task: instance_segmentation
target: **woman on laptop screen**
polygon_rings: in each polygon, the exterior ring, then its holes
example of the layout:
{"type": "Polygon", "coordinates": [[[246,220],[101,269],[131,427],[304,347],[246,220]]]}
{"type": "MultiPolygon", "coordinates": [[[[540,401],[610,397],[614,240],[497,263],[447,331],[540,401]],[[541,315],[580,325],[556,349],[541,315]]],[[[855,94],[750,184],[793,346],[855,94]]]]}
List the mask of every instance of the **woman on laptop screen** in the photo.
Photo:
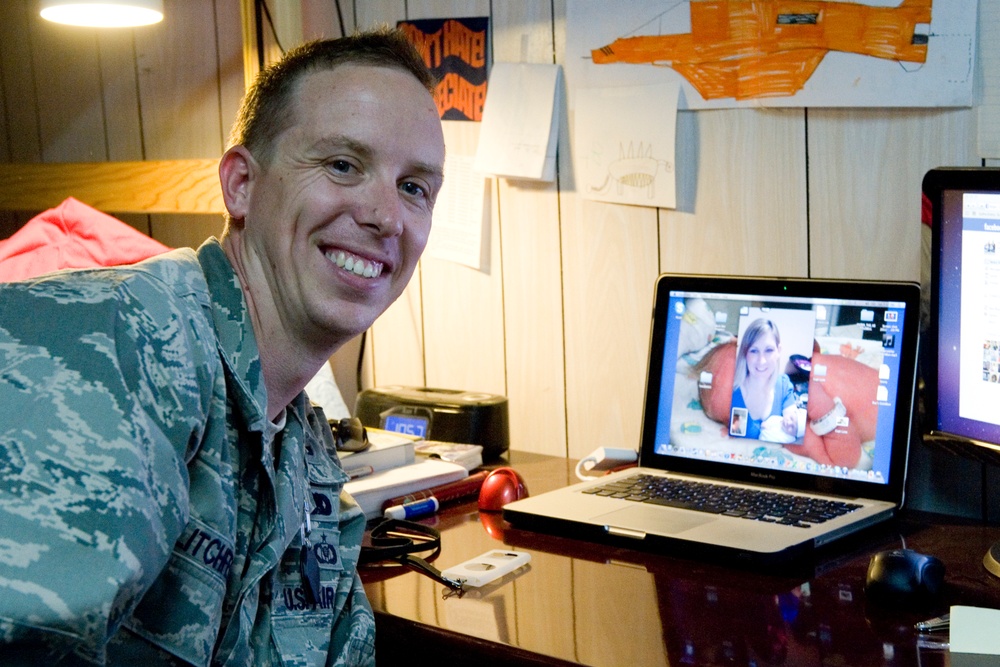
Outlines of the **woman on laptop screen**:
{"type": "Polygon", "coordinates": [[[739,428],[730,428],[731,435],[785,443],[794,441],[798,435],[799,412],[792,383],[788,375],[781,370],[781,338],[777,327],[771,319],[759,318],[752,322],[743,334],[738,350],[733,387],[731,424],[739,423],[739,428]]]}

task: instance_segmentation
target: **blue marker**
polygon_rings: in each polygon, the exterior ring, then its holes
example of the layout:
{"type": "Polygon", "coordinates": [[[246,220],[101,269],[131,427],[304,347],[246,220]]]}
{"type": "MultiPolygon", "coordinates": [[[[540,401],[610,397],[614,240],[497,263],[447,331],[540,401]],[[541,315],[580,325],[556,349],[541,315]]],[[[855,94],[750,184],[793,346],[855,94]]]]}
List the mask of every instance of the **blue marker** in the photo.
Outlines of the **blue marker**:
{"type": "Polygon", "coordinates": [[[434,497],[430,497],[424,499],[386,508],[384,512],[384,517],[391,519],[414,519],[433,514],[439,509],[439,501],[434,497]]]}

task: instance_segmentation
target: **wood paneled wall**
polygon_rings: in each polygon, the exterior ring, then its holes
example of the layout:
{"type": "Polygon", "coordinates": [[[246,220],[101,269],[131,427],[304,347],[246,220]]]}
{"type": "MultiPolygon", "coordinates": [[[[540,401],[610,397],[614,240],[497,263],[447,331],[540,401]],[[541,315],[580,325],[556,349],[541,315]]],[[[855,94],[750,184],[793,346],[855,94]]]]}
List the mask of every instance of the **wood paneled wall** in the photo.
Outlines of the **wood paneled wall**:
{"type": "MultiPolygon", "coordinates": [[[[0,4],[0,162],[84,162],[219,158],[243,91],[243,54],[239,3],[229,0],[165,0],[166,20],[154,26],[130,30],[99,30],[56,25],[38,18],[35,0],[9,0],[0,4]]],[[[222,231],[219,216],[119,215],[131,225],[171,246],[195,245],[209,235],[222,231]]],[[[0,237],[7,237],[31,212],[0,217],[0,237]]]]}
{"type": "MultiPolygon", "coordinates": [[[[475,390],[506,395],[510,400],[512,445],[533,452],[582,457],[600,445],[633,446],[638,443],[653,283],[658,272],[681,272],[918,280],[921,274],[920,183],[925,170],[940,165],[979,165],[984,157],[976,153],[976,109],[742,109],[679,113],[677,138],[678,209],[670,210],[603,204],[583,199],[574,187],[572,118],[565,110],[560,123],[558,181],[548,184],[499,179],[488,186],[491,229],[489,270],[479,271],[426,257],[405,295],[374,325],[365,347],[364,382],[475,390]]],[[[158,26],[113,33],[52,26],[35,18],[30,0],[0,3],[0,160],[14,162],[218,158],[244,84],[239,4],[233,0],[166,0],[167,20],[158,26]]],[[[567,0],[354,0],[339,3],[349,30],[406,19],[489,15],[493,61],[563,62],[567,0]]],[[[155,216],[134,220],[129,221],[170,245],[194,245],[221,228],[221,221],[155,216]]],[[[333,1],[304,0],[300,11],[271,14],[302,17],[303,24],[279,32],[310,37],[339,35],[333,1]]],[[[478,124],[447,122],[445,130],[449,153],[473,155],[478,138],[478,124]]],[[[1000,20],[1000,1],[981,0],[980,23],[1000,20]]]]}
{"type": "MultiPolygon", "coordinates": [[[[559,174],[555,185],[502,179],[491,182],[492,258],[488,274],[427,258],[409,291],[374,327],[369,368],[376,384],[409,384],[504,393],[510,400],[512,439],[520,449],[582,457],[600,445],[636,445],[639,435],[653,281],[658,272],[681,272],[918,280],[920,276],[920,182],[925,170],[938,165],[976,165],[976,114],[974,109],[740,109],[680,113],[678,123],[678,209],[672,210],[611,205],[584,200],[574,186],[570,116],[561,118],[559,174]]],[[[492,3],[485,0],[357,2],[359,25],[409,18],[489,15],[491,22],[494,61],[561,62],[565,49],[565,0],[492,3]]],[[[450,153],[473,153],[476,129],[448,122],[446,136],[450,153]]]]}

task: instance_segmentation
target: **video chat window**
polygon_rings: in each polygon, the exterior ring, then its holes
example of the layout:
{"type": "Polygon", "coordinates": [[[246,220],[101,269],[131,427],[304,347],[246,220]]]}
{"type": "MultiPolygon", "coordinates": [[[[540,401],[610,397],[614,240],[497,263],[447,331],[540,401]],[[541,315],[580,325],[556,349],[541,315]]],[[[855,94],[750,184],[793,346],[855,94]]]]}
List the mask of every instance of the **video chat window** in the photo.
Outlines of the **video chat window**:
{"type": "Polygon", "coordinates": [[[730,435],[786,444],[800,443],[804,435],[808,374],[801,361],[811,359],[816,318],[816,311],[744,306],[740,311],[730,419],[730,435]]]}
{"type": "Polygon", "coordinates": [[[670,444],[662,453],[812,472],[828,470],[837,474],[862,473],[877,482],[883,471],[875,469],[879,412],[881,407],[891,410],[891,388],[895,386],[894,368],[898,367],[897,349],[901,332],[898,310],[881,306],[848,306],[819,303],[767,303],[719,299],[689,299],[683,310],[692,322],[714,321],[713,343],[706,349],[687,351],[682,341],[679,351],[674,402],[670,419],[670,444]],[[684,386],[690,376],[696,381],[695,400],[687,401],[684,386]]]}

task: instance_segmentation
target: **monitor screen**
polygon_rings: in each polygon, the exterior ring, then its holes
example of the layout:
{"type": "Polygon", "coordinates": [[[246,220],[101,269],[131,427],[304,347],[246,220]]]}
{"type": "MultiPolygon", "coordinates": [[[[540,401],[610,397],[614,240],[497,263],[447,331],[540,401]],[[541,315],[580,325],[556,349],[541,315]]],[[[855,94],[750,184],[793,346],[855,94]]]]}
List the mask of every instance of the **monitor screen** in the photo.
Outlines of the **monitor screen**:
{"type": "Polygon", "coordinates": [[[1000,286],[1000,168],[939,168],[927,172],[923,182],[923,193],[930,208],[932,229],[930,318],[925,372],[927,425],[930,437],[949,438],[1000,450],[1000,286]]]}

